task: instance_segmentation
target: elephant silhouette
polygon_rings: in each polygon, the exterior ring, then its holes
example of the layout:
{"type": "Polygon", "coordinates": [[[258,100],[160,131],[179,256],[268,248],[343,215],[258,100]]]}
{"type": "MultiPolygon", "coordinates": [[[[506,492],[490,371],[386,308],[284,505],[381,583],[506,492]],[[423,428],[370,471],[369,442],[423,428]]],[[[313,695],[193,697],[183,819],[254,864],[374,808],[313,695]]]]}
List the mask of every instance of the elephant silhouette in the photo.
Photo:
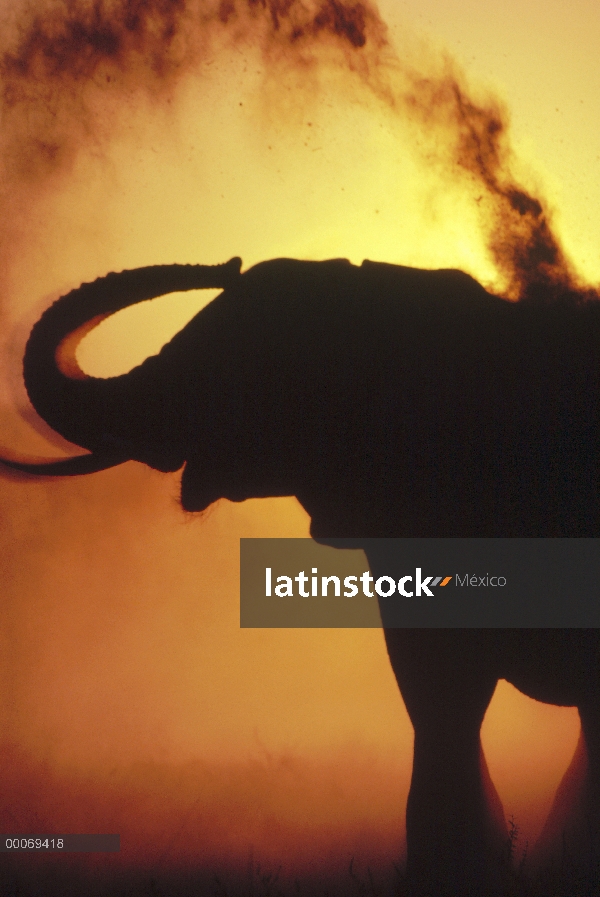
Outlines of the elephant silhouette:
{"type": "MultiPolygon", "coordinates": [[[[133,458],[164,472],[182,469],[181,504],[187,511],[201,511],[221,497],[238,502],[251,497],[295,495],[311,517],[311,535],[318,540],[400,537],[600,537],[598,460],[600,391],[600,302],[573,299],[511,302],[489,293],[469,275],[455,270],[429,271],[367,261],[356,267],[343,258],[320,262],[279,259],[263,262],[242,273],[240,258],[221,266],[156,266],[108,275],[74,290],[51,306],[32,329],[24,357],[24,379],[33,407],[53,429],[90,453],[48,464],[4,461],[30,476],[90,473],[133,458]],[[125,375],[100,380],[81,373],[73,351],[84,334],[103,318],[124,307],[168,292],[214,286],[224,290],[156,354],[125,375]]],[[[497,864],[507,838],[504,815],[481,749],[480,726],[498,680],[504,678],[535,700],[579,707],[581,738],[545,830],[551,841],[567,830],[574,839],[600,834],[600,635],[595,629],[397,629],[384,630],[389,658],[414,728],[414,762],[407,811],[407,878],[412,894],[431,897],[498,893],[497,864]]],[[[385,550],[370,548],[367,556],[374,576],[387,572],[385,550]]]]}

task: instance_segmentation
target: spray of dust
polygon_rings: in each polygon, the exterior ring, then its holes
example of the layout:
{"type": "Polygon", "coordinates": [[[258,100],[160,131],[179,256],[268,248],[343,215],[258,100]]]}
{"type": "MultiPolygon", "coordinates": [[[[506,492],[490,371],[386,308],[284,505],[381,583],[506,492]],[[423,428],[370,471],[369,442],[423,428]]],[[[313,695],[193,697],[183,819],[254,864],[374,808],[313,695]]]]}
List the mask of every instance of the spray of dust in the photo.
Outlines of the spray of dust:
{"type": "Polygon", "coordinates": [[[514,182],[511,176],[512,152],[507,131],[508,114],[498,100],[490,99],[484,104],[473,101],[451,61],[446,59],[443,74],[436,78],[424,78],[413,72],[407,73],[413,87],[402,99],[414,117],[433,133],[440,132],[446,138],[439,153],[440,161],[457,181],[465,177],[470,184],[475,200],[480,206],[480,221],[486,235],[488,248],[495,264],[504,281],[506,294],[513,299],[544,301],[570,298],[583,299],[597,297],[595,290],[583,288],[572,265],[565,255],[553,230],[551,216],[543,201],[514,182]]]}
{"type": "Polygon", "coordinates": [[[196,0],[96,0],[92,3],[67,1],[38,6],[25,13],[15,29],[13,45],[3,53],[1,62],[3,132],[2,161],[5,176],[41,180],[68,167],[81,144],[104,137],[95,104],[99,96],[116,99],[117,103],[143,94],[157,104],[169,102],[178,83],[189,73],[197,70],[222,45],[251,43],[261,45],[265,59],[292,50],[298,64],[308,65],[318,43],[334,40],[349,53],[363,49],[372,38],[381,45],[385,29],[374,10],[366,4],[347,5],[333,0],[305,5],[296,0],[264,3],[253,0],[237,4],[231,0],[213,3],[196,0]]]}
{"type": "Polygon", "coordinates": [[[374,5],[350,0],[182,0],[63,0],[26,9],[12,28],[12,41],[0,58],[2,136],[0,140],[0,163],[5,204],[10,206],[10,195],[28,182],[38,189],[69,169],[81,147],[107,140],[107,107],[144,101],[161,107],[171,102],[178,84],[226,46],[260,48],[267,81],[283,68],[305,74],[332,64],[351,73],[392,114],[412,121],[419,129],[426,157],[441,166],[448,184],[461,186],[478,206],[480,224],[506,296],[515,299],[550,300],[570,295],[580,299],[597,294],[583,288],[554,233],[548,208],[512,179],[506,111],[496,99],[474,102],[457,67],[446,59],[442,66],[427,64],[424,71],[401,61],[389,43],[386,28],[374,5]]]}

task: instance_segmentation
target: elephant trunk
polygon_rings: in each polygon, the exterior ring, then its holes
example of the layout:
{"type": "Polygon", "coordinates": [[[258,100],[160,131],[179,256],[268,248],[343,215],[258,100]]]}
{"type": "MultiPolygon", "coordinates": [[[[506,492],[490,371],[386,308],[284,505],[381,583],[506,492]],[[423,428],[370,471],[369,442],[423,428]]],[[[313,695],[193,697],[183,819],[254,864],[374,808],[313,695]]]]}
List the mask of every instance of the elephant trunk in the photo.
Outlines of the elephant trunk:
{"type": "Polygon", "coordinates": [[[24,355],[24,381],[32,406],[50,426],[69,441],[89,450],[91,454],[44,464],[4,461],[9,466],[26,472],[50,475],[70,475],[93,472],[136,458],[162,470],[177,470],[185,459],[182,446],[178,446],[172,416],[176,414],[166,381],[168,371],[155,355],[126,375],[104,379],[86,376],[78,367],[74,352],[81,338],[104,318],[126,307],[171,292],[205,288],[227,288],[240,276],[241,260],[236,258],[219,266],[189,265],[154,266],[110,274],[91,283],[82,285],[59,299],[46,311],[32,329],[24,355]]]}

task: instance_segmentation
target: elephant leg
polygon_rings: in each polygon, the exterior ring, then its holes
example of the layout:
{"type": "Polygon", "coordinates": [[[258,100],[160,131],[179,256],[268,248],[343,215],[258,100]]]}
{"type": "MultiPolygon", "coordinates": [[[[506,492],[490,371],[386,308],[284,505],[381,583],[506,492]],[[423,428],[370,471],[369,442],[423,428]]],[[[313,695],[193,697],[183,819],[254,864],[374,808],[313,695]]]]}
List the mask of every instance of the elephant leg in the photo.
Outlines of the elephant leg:
{"type": "Polygon", "coordinates": [[[414,728],[414,762],[407,808],[407,877],[411,894],[426,897],[487,897],[500,892],[501,856],[507,845],[507,833],[502,805],[489,775],[480,740],[480,727],[497,682],[484,633],[478,630],[386,629],[385,636],[390,661],[414,728]]]}
{"type": "Polygon", "coordinates": [[[573,758],[558,788],[548,817],[531,857],[531,866],[534,872],[550,868],[560,871],[563,877],[573,876],[580,882],[586,882],[596,888],[600,885],[600,706],[594,701],[580,705],[581,732],[573,758]]]}

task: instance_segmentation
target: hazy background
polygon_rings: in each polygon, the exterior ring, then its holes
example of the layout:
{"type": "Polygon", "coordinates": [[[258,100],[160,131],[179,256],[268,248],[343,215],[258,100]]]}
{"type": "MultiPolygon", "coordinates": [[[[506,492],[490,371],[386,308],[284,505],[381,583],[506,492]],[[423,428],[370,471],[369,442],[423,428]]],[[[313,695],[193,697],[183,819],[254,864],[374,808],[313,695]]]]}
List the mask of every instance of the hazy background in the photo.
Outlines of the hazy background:
{"type": "MultiPolygon", "coordinates": [[[[54,297],[111,270],[161,263],[217,263],[239,254],[247,266],[270,257],[375,259],[427,267],[459,266],[498,290],[505,284],[488,249],[493,222],[479,183],[447,150],[459,132],[446,94],[432,89],[454,78],[480,108],[498,108],[511,129],[501,162],[537,196],[542,196],[567,254],[584,281],[600,281],[599,159],[600,13],[595,4],[547,2],[395,2],[380,4],[381,19],[367,10],[364,48],[326,24],[293,43],[260,5],[203,19],[195,6],[163,54],[164,11],[112,56],[76,31],[60,4],[26,13],[3,2],[0,275],[2,310],[0,408],[3,451],[42,458],[68,450],[31,413],[20,379],[20,359],[30,326],[54,297]]],[[[0,775],[0,828],[4,831],[120,831],[125,837],[121,856],[94,862],[242,864],[261,861],[295,867],[346,868],[349,856],[384,865],[401,856],[413,734],[387,662],[381,631],[239,630],[238,556],[240,536],[308,536],[309,520],[294,498],[218,504],[201,516],[185,515],[177,505],[178,479],[132,464],[83,479],[34,481],[6,474],[0,482],[0,714],[4,747],[0,775]]],[[[482,729],[489,766],[508,815],[514,814],[524,842],[537,834],[578,737],[577,712],[532,702],[501,681],[482,729]]],[[[85,339],[78,356],[86,371],[107,375],[125,370],[159,348],[212,294],[168,297],[118,315],[85,339]]]]}

